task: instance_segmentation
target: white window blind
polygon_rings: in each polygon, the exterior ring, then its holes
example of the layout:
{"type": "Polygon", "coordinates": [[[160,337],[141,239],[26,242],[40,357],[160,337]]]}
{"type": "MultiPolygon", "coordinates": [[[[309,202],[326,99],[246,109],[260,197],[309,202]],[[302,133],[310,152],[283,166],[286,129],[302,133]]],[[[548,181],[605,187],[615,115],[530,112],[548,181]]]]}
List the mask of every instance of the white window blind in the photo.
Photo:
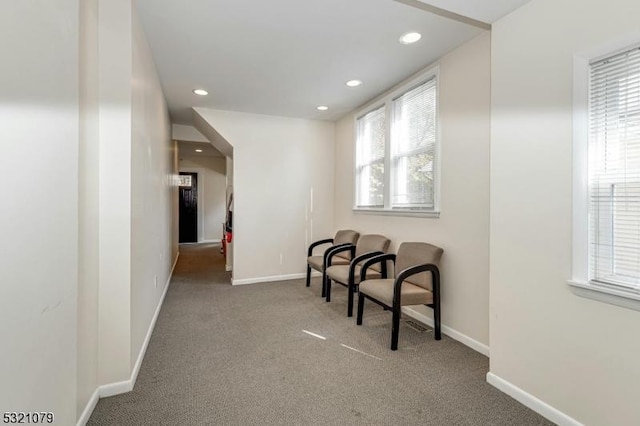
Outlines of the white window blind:
{"type": "Polygon", "coordinates": [[[384,207],[384,192],[385,172],[384,168],[385,158],[385,136],[386,130],[385,107],[383,106],[368,113],[357,120],[356,163],[356,207],[384,207]]]}
{"type": "Polygon", "coordinates": [[[436,81],[435,77],[404,93],[393,101],[393,107],[391,141],[391,157],[392,177],[391,208],[398,208],[434,209],[434,163],[436,152],[436,81]]]}
{"type": "Polygon", "coordinates": [[[589,120],[590,124],[589,151],[589,253],[590,281],[640,290],[640,48],[636,48],[590,64],[589,120]]]}

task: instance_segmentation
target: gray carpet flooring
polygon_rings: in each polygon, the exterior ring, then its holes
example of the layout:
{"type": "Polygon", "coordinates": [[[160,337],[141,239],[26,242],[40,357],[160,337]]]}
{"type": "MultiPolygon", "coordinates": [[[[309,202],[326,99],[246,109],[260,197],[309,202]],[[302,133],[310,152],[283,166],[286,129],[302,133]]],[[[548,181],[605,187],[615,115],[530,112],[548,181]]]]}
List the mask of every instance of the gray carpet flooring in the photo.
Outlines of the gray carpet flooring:
{"type": "Polygon", "coordinates": [[[402,321],[399,351],[389,351],[391,315],[373,303],[367,302],[363,326],[359,327],[346,314],[346,289],[337,285],[332,293],[332,302],[327,304],[319,297],[320,283],[316,277],[308,289],[301,280],[238,286],[230,286],[218,245],[190,245],[180,247],[181,254],[133,392],[99,400],[88,425],[550,425],[548,421],[486,383],[488,358],[447,337],[435,342],[431,328],[422,331],[402,321]]]}

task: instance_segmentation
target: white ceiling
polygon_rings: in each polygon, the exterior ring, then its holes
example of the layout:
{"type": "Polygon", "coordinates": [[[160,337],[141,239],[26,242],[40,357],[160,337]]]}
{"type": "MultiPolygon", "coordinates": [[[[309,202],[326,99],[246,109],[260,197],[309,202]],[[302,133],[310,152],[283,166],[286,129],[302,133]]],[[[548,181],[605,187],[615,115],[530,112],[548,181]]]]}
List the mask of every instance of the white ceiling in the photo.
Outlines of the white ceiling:
{"type": "Polygon", "coordinates": [[[178,151],[180,157],[223,157],[225,156],[216,149],[208,142],[198,142],[184,141],[180,140],[178,143],[178,151]],[[202,152],[195,152],[196,148],[202,150],[202,152]]]}
{"type": "MultiPolygon", "coordinates": [[[[138,13],[151,47],[174,123],[191,124],[191,106],[293,117],[335,120],[479,34],[481,29],[392,0],[136,0],[138,13]],[[400,45],[398,38],[407,31],[418,31],[424,36],[417,44],[400,45]],[[361,79],[365,84],[356,88],[348,88],[344,83],[351,79],[361,79]],[[192,94],[193,88],[203,88],[209,91],[209,96],[201,97],[192,94]],[[327,105],[330,109],[325,112],[316,111],[316,105],[327,105]]],[[[518,7],[528,0],[429,0],[432,4],[478,20],[491,21],[518,7]]]]}
{"type": "Polygon", "coordinates": [[[488,23],[492,23],[525,4],[531,0],[414,0],[427,4],[448,10],[455,13],[488,23]]]}

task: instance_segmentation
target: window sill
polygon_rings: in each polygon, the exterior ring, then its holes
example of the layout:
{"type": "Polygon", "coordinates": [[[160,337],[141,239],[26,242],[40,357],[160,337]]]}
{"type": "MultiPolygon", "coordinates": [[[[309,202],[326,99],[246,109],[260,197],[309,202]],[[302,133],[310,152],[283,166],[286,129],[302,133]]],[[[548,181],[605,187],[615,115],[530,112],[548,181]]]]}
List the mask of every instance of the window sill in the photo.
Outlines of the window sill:
{"type": "Polygon", "coordinates": [[[386,216],[416,217],[429,218],[439,218],[441,212],[433,211],[407,210],[393,209],[377,209],[373,208],[369,209],[361,208],[353,208],[352,211],[357,214],[381,215],[386,216]]]}
{"type": "Polygon", "coordinates": [[[640,311],[640,294],[631,290],[616,289],[597,285],[579,281],[569,280],[568,283],[573,293],[579,296],[606,303],[638,311],[640,311]]]}

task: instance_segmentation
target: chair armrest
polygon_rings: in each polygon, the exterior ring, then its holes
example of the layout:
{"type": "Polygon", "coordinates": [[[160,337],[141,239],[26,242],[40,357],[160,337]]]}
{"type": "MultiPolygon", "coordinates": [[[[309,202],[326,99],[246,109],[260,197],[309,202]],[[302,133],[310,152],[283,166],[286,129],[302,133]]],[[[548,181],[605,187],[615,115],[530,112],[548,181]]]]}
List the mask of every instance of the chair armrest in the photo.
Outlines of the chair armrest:
{"type": "Polygon", "coordinates": [[[435,300],[439,298],[440,288],[440,275],[438,267],[433,264],[423,264],[404,269],[404,270],[399,273],[394,283],[394,290],[393,301],[394,305],[400,302],[400,289],[403,282],[409,277],[416,274],[424,272],[431,272],[432,276],[433,291],[435,300]]]}
{"type": "Polygon", "coordinates": [[[358,263],[366,259],[379,255],[383,255],[385,253],[381,251],[376,251],[372,252],[365,253],[351,260],[349,270],[348,280],[350,284],[354,282],[355,268],[358,263]]]}
{"type": "Polygon", "coordinates": [[[337,254],[341,252],[347,251],[351,251],[353,257],[355,250],[355,245],[348,243],[344,243],[335,246],[325,252],[323,262],[324,270],[331,265],[331,259],[337,254]]]}
{"type": "Polygon", "coordinates": [[[325,239],[314,242],[309,246],[308,251],[308,257],[311,257],[313,254],[313,249],[317,246],[324,244],[333,243],[333,238],[328,238],[330,239],[325,239]]]}
{"type": "Polygon", "coordinates": [[[382,277],[387,278],[386,261],[390,260],[395,263],[396,258],[396,254],[380,254],[371,258],[364,263],[361,270],[361,282],[366,279],[366,270],[371,266],[377,263],[382,263],[382,277]]]}

